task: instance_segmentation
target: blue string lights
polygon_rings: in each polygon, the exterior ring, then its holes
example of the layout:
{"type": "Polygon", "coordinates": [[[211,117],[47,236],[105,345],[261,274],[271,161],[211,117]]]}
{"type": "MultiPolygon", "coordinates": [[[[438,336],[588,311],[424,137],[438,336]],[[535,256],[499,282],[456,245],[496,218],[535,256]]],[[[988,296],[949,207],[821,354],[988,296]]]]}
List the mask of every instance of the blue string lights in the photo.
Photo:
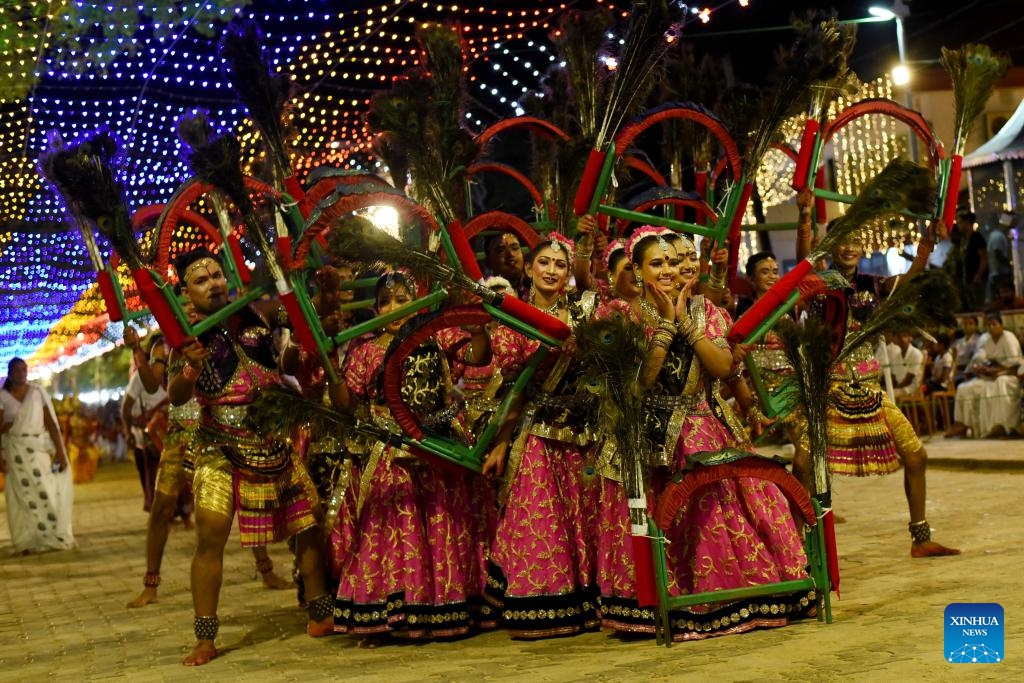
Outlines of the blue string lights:
{"type": "Polygon", "coordinates": [[[318,165],[378,171],[381,163],[370,154],[370,139],[362,117],[371,96],[416,63],[415,27],[427,21],[459,25],[467,48],[467,81],[472,99],[466,114],[468,127],[476,131],[498,120],[521,114],[520,98],[537,89],[542,76],[556,61],[548,35],[564,9],[604,6],[622,14],[631,5],[627,0],[555,1],[489,0],[485,1],[355,0],[339,3],[314,0],[219,2],[148,0],[145,7],[136,2],[72,3],[65,15],[46,17],[28,3],[11,30],[39,36],[38,42],[11,43],[0,32],[0,71],[9,71],[7,81],[0,80],[0,298],[0,366],[13,356],[29,357],[53,371],[109,349],[121,333],[113,328],[102,335],[104,310],[82,240],[60,203],[39,178],[35,164],[49,131],[57,130],[69,141],[106,126],[127,146],[123,174],[128,202],[133,210],[167,201],[189,174],[173,126],[182,112],[199,107],[208,111],[214,125],[238,133],[251,174],[266,177],[262,152],[244,109],[237,103],[215,46],[225,21],[244,14],[259,21],[274,66],[291,74],[299,90],[290,110],[292,163],[301,180],[318,165]],[[67,41],[53,32],[77,27],[80,37],[67,41]],[[30,87],[14,75],[35,73],[39,79],[30,87]]]}

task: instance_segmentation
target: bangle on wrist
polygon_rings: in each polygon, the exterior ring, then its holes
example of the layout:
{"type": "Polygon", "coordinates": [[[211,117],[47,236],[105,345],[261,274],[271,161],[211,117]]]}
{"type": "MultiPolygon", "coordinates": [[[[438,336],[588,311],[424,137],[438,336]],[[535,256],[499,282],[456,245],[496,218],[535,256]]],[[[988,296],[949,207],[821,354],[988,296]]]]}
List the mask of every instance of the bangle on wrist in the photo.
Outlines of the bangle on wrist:
{"type": "Polygon", "coordinates": [[[181,374],[186,380],[194,382],[199,376],[201,373],[201,368],[196,367],[190,363],[186,363],[182,369],[181,374]]]}

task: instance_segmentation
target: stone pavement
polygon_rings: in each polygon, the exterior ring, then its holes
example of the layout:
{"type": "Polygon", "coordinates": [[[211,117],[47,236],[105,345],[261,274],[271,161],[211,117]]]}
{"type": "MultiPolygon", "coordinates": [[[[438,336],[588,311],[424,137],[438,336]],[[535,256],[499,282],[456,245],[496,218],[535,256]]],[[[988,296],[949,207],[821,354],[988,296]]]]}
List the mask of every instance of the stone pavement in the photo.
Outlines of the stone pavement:
{"type": "MultiPolygon", "coordinates": [[[[179,664],[192,642],[188,570],[193,539],[179,527],[172,532],[164,562],[160,602],[135,611],[124,606],[141,588],[146,519],[134,467],[126,463],[103,466],[94,482],[76,487],[75,519],[77,550],[13,558],[3,505],[0,501],[0,681],[26,681],[51,677],[65,680],[196,681],[309,681],[351,679],[366,681],[636,681],[661,680],[772,681],[899,681],[1024,680],[1024,594],[1021,590],[1023,506],[1019,505],[1024,441],[944,441],[936,438],[927,444],[937,465],[929,473],[929,515],[937,540],[963,548],[962,557],[911,560],[901,475],[870,479],[837,479],[834,483],[836,509],[849,519],[837,529],[841,566],[841,599],[834,599],[834,624],[803,621],[783,628],[658,648],[651,640],[620,640],[601,633],[535,642],[513,641],[500,631],[452,642],[388,645],[375,650],[358,649],[353,638],[338,636],[315,640],[304,635],[305,613],[296,607],[294,591],[267,591],[255,580],[252,554],[240,549],[236,536],[229,542],[221,604],[220,658],[197,670],[179,664]],[[1005,608],[1005,662],[992,665],[951,665],[943,660],[943,610],[950,602],[998,602],[1005,608]],[[972,463],[986,466],[967,472],[972,463]]],[[[282,574],[291,560],[285,545],[270,549],[282,574]]]]}

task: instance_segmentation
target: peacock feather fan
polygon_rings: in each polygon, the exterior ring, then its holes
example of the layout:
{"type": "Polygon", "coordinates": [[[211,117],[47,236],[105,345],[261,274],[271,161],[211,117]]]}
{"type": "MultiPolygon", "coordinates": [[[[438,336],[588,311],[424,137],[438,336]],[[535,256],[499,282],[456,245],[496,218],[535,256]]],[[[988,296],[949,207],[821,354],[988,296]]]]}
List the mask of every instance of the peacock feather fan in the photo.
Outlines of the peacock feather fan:
{"type": "Polygon", "coordinates": [[[679,18],[677,3],[670,3],[665,0],[639,0],[633,3],[629,13],[629,21],[617,59],[613,80],[609,88],[603,117],[597,131],[595,145],[598,149],[618,130],[625,121],[639,113],[653,89],[655,69],[668,48],[670,35],[678,40],[679,18]]]}
{"type": "Polygon", "coordinates": [[[814,256],[819,257],[830,252],[833,247],[864,228],[871,221],[888,216],[922,216],[932,211],[935,203],[935,181],[932,173],[926,168],[906,159],[894,159],[888,163],[884,169],[862,187],[855,200],[843,215],[833,221],[824,237],[814,249],[814,256]]]}
{"type": "Polygon", "coordinates": [[[650,473],[652,448],[645,431],[643,396],[638,377],[638,373],[647,354],[648,343],[643,329],[619,313],[609,317],[590,320],[576,327],[574,331],[578,355],[583,366],[578,385],[579,391],[596,396],[598,401],[599,418],[615,441],[624,487],[630,497],[636,498],[645,496],[650,473]]]}
{"type": "MultiPolygon", "coordinates": [[[[465,171],[478,155],[478,149],[472,135],[463,127],[465,91],[462,38],[455,29],[437,24],[426,24],[417,28],[416,37],[422,52],[421,65],[396,82],[391,89],[372,97],[366,122],[372,132],[386,141],[389,157],[406,162],[413,179],[411,194],[431,209],[442,222],[449,223],[464,213],[465,171]]],[[[403,181],[392,172],[397,187],[403,181]]]]}
{"type": "Polygon", "coordinates": [[[797,389],[792,395],[798,404],[803,406],[807,420],[807,427],[813,466],[815,495],[827,501],[830,494],[830,482],[827,461],[827,428],[826,415],[830,378],[830,370],[833,360],[833,339],[836,331],[824,321],[812,316],[799,323],[788,317],[782,318],[775,329],[784,346],[787,357],[794,370],[793,375],[797,389]]]}
{"type": "Polygon", "coordinates": [[[83,218],[93,223],[108,240],[127,265],[133,269],[144,267],[144,260],[132,227],[122,185],[117,178],[117,168],[120,156],[120,145],[108,131],[100,130],[77,144],[66,146],[58,133],[49,136],[47,149],[40,155],[39,171],[76,217],[83,218]]]}
{"type": "Polygon", "coordinates": [[[333,257],[366,265],[366,270],[386,270],[399,267],[408,269],[417,280],[424,282],[437,282],[470,290],[482,296],[487,300],[493,300],[495,294],[455,269],[441,262],[435,255],[421,252],[377,228],[367,219],[357,216],[348,216],[333,227],[328,236],[328,251],[333,257]]]}
{"type": "MultiPolygon", "coordinates": [[[[601,106],[609,78],[607,69],[598,68],[597,56],[606,50],[608,41],[607,35],[614,22],[610,10],[602,8],[588,11],[572,10],[564,13],[559,22],[558,29],[553,38],[554,48],[565,65],[552,73],[563,73],[568,78],[560,97],[573,103],[572,117],[578,125],[581,136],[591,144],[596,138],[601,106]]],[[[556,121],[565,130],[569,129],[564,123],[556,121]]]]}
{"type": "Polygon", "coordinates": [[[193,174],[196,178],[221,190],[230,198],[243,213],[251,213],[254,207],[245,186],[241,163],[241,147],[236,137],[228,133],[217,133],[212,127],[206,112],[196,110],[182,115],[177,122],[177,132],[180,139],[187,147],[186,157],[193,174]]]}
{"type": "Polygon", "coordinates": [[[805,79],[810,84],[805,93],[807,100],[794,102],[794,108],[802,109],[823,124],[827,116],[829,104],[840,96],[855,94],[859,81],[849,65],[849,59],[856,44],[856,27],[851,24],[840,24],[834,11],[810,10],[804,18],[791,20],[797,35],[796,41],[788,56],[796,59],[785,67],[800,72],[791,75],[805,79]]]}
{"type": "Polygon", "coordinates": [[[260,391],[248,412],[248,420],[253,425],[258,425],[262,433],[283,439],[291,437],[301,428],[310,428],[313,433],[348,433],[358,424],[355,418],[324,404],[320,401],[306,398],[300,393],[282,385],[267,387],[260,391]]]}
{"type": "Polygon", "coordinates": [[[848,337],[840,354],[840,359],[849,355],[853,350],[875,338],[883,332],[916,329],[927,329],[939,326],[956,327],[954,312],[959,311],[959,294],[957,286],[946,272],[940,269],[928,269],[908,278],[901,278],[897,285],[859,329],[848,337]]]}
{"type": "Polygon", "coordinates": [[[285,142],[286,134],[283,118],[287,104],[294,94],[294,88],[290,77],[286,72],[276,73],[261,47],[263,38],[256,22],[250,19],[242,19],[231,22],[227,27],[218,46],[219,55],[226,61],[234,90],[247,109],[256,127],[261,133],[276,170],[282,178],[290,174],[290,161],[285,142]]]}
{"type": "Polygon", "coordinates": [[[974,121],[983,109],[999,79],[1004,75],[1011,63],[1007,56],[993,53],[988,46],[980,44],[967,44],[959,49],[941,48],[941,63],[951,78],[954,98],[954,154],[963,155],[974,121]]]}
{"type": "MultiPolygon", "coordinates": [[[[685,40],[673,41],[660,66],[658,101],[664,102],[693,102],[712,106],[722,98],[726,81],[725,74],[720,62],[709,55],[697,58],[693,45],[685,40]]],[[[704,126],[686,120],[669,122],[664,126],[663,149],[672,155],[670,162],[670,184],[674,187],[684,187],[682,169],[692,164],[699,171],[705,170],[714,159],[717,152],[717,142],[711,132],[704,126]]]]}

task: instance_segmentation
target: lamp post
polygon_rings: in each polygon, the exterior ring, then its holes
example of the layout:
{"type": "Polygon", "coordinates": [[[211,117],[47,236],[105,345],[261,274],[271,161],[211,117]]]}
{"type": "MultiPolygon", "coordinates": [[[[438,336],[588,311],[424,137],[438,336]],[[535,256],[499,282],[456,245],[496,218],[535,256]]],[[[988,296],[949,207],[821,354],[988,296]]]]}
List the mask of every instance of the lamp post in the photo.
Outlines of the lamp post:
{"type": "MultiPolygon", "coordinates": [[[[891,8],[876,6],[869,7],[868,12],[873,16],[883,20],[894,20],[896,27],[896,33],[899,64],[893,71],[893,83],[904,86],[904,96],[905,106],[909,109],[913,109],[910,82],[910,75],[905,48],[904,26],[903,21],[910,13],[909,8],[904,0],[893,0],[891,8]]],[[[917,162],[918,158],[917,141],[913,131],[909,131],[909,153],[912,161],[917,162]]]]}

